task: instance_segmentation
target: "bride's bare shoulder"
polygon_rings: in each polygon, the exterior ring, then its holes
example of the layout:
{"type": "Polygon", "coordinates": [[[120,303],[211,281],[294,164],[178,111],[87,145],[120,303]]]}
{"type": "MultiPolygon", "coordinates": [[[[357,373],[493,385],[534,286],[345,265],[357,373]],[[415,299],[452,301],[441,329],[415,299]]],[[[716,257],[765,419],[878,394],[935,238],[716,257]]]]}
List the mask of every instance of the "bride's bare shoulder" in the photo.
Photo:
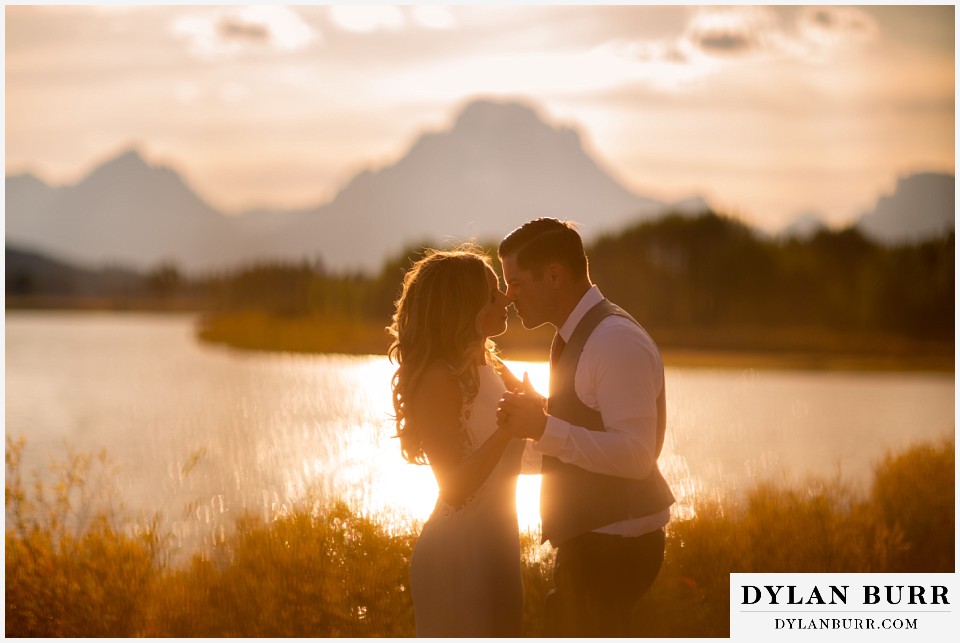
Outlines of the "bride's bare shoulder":
{"type": "Polygon", "coordinates": [[[439,360],[426,366],[417,381],[414,392],[414,397],[426,397],[427,399],[439,397],[448,397],[459,401],[459,382],[453,369],[447,364],[439,360]]]}

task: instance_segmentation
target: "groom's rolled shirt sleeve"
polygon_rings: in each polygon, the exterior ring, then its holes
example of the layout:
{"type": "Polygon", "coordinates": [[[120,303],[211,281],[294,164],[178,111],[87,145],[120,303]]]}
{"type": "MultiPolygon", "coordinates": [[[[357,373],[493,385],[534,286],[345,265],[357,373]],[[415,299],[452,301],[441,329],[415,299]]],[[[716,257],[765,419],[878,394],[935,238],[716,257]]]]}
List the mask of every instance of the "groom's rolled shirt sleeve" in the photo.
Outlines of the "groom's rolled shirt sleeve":
{"type": "Polygon", "coordinates": [[[555,457],[560,457],[567,445],[571,424],[554,416],[548,415],[544,432],[540,439],[535,443],[534,449],[543,454],[555,457]]]}

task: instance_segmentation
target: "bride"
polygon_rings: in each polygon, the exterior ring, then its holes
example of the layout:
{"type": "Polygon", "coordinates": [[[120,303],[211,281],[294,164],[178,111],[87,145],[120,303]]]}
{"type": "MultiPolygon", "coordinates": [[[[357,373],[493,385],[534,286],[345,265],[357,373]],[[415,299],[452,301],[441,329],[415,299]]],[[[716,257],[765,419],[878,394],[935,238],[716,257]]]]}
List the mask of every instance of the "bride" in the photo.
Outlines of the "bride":
{"type": "Polygon", "coordinates": [[[393,401],[402,456],[411,463],[429,464],[438,482],[439,496],[434,511],[424,525],[411,560],[411,585],[417,636],[519,637],[521,632],[523,602],[515,492],[524,444],[496,426],[496,406],[507,387],[517,390],[521,385],[497,356],[491,338],[506,331],[508,299],[499,287],[499,280],[487,257],[470,246],[452,251],[430,251],[407,272],[389,332],[395,338],[387,354],[398,367],[392,381],[393,401]]]}

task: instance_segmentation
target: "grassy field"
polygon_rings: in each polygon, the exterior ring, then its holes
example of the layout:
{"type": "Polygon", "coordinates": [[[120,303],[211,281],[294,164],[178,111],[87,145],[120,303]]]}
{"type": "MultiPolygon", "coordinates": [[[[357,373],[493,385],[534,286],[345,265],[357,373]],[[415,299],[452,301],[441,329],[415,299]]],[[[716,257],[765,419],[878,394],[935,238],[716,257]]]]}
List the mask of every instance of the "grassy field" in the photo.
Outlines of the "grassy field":
{"type": "MultiPolygon", "coordinates": [[[[316,510],[300,509],[267,524],[247,517],[210,551],[177,565],[170,564],[168,537],[155,528],[127,529],[109,486],[109,461],[103,456],[77,455],[53,466],[59,482],[47,486],[25,479],[21,459],[25,445],[8,440],[6,452],[6,636],[258,637],[265,636],[332,637],[393,637],[414,635],[413,613],[408,584],[409,561],[417,529],[395,533],[338,503],[316,510]]],[[[858,495],[836,481],[813,480],[799,488],[757,487],[742,502],[706,501],[699,504],[693,517],[670,523],[664,567],[652,590],[636,607],[636,635],[666,637],[725,637],[729,635],[729,572],[954,572],[954,443],[921,444],[878,463],[870,491],[858,495]]],[[[543,632],[542,598],[549,589],[552,558],[528,535],[524,539],[525,635],[538,636],[543,632]]]]}

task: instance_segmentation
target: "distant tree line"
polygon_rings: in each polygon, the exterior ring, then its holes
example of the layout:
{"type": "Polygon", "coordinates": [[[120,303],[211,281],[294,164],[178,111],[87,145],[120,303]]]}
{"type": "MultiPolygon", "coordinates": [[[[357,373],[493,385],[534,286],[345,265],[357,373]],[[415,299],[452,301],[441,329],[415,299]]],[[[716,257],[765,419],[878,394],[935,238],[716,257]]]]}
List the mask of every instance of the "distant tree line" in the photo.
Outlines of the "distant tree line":
{"type": "MultiPolygon", "coordinates": [[[[954,334],[954,232],[935,240],[890,247],[875,243],[854,228],[835,231],[823,229],[808,238],[772,239],[734,219],[710,213],[695,217],[673,215],[608,235],[587,246],[591,276],[607,296],[630,312],[660,340],[674,345],[752,347],[774,331],[779,342],[791,330],[800,346],[804,337],[823,332],[890,335],[923,340],[952,341],[954,334]]],[[[389,319],[407,267],[422,254],[425,244],[412,246],[387,261],[377,274],[331,272],[308,262],[273,262],[250,265],[228,273],[187,278],[174,265],[162,265],[134,281],[128,276],[123,281],[124,294],[189,302],[193,308],[214,313],[256,311],[280,317],[333,316],[384,325],[389,319]]],[[[22,295],[39,281],[23,271],[11,271],[8,248],[7,295],[22,295]]],[[[496,263],[496,242],[483,245],[496,263]]],[[[66,277],[59,275],[61,290],[66,277]]]]}
{"type": "Polygon", "coordinates": [[[598,241],[589,248],[591,275],[608,296],[636,316],[647,328],[665,333],[683,333],[689,338],[705,331],[740,330],[756,335],[770,328],[825,329],[847,333],[888,333],[919,339],[950,340],[954,334],[954,233],[922,243],[888,247],[872,242],[853,227],[838,231],[820,230],[808,239],[771,239],[732,219],[710,214],[696,218],[673,216],[656,222],[644,223],[598,241]]]}
{"type": "MultiPolygon", "coordinates": [[[[807,239],[772,239],[735,220],[711,213],[693,218],[676,215],[638,225],[588,244],[591,277],[608,297],[621,305],[657,335],[689,342],[725,334],[727,344],[740,336],[746,345],[770,328],[793,328],[799,333],[816,329],[855,333],[885,333],[920,339],[951,340],[954,332],[954,235],[915,244],[888,247],[875,243],[853,228],[836,231],[823,229],[807,239]]],[[[208,303],[216,310],[259,310],[278,315],[335,314],[385,323],[400,289],[404,270],[421,255],[423,246],[418,244],[386,262],[377,275],[329,274],[307,264],[273,264],[256,266],[207,282],[208,303]]],[[[484,244],[496,264],[496,244],[484,244]]]]}

